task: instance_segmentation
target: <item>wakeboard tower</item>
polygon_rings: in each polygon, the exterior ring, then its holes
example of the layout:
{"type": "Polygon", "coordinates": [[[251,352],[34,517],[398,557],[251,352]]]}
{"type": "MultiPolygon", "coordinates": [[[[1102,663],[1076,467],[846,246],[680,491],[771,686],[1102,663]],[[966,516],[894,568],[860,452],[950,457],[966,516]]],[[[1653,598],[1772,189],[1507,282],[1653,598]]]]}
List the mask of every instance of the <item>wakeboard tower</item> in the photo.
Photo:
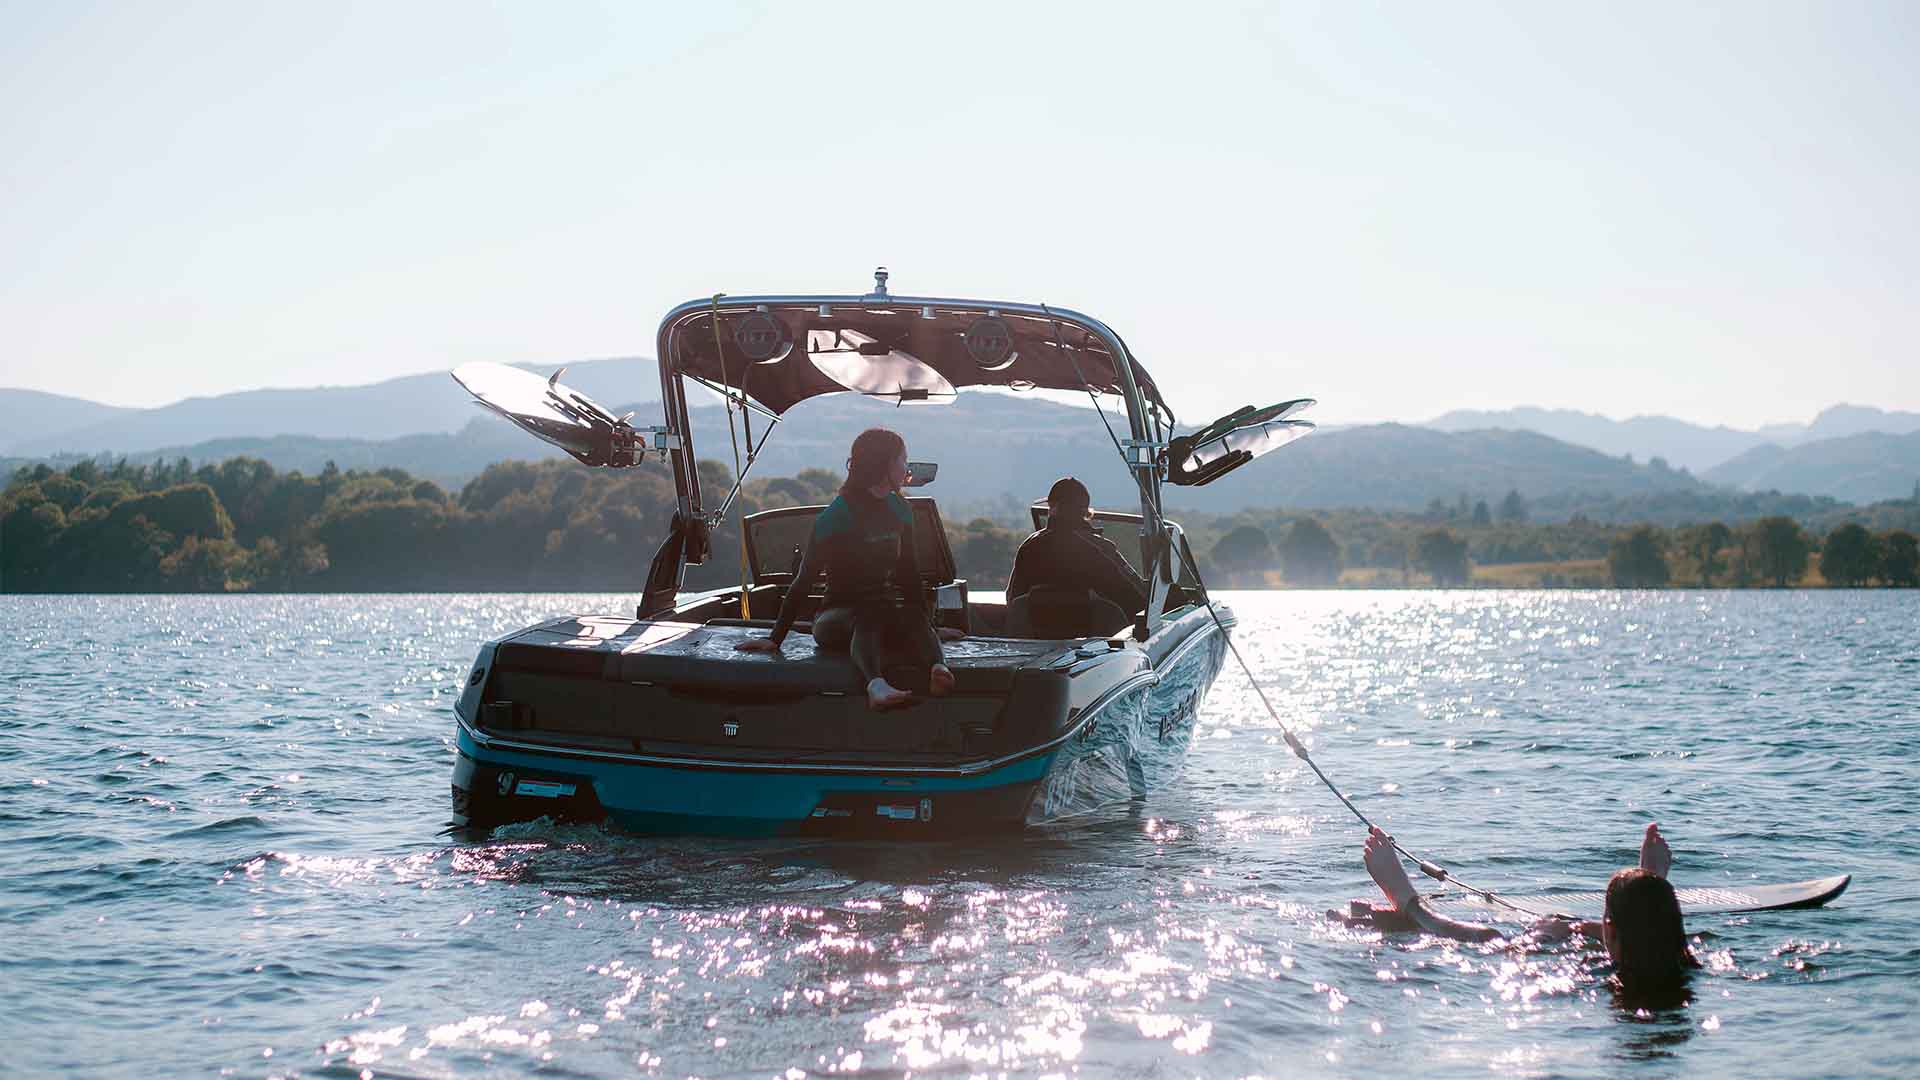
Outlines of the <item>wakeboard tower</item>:
{"type": "MultiPolygon", "coordinates": [[[[926,836],[1021,827],[1143,797],[1177,773],[1190,740],[1193,717],[1225,658],[1233,612],[1207,597],[1182,529],[1162,515],[1162,485],[1206,485],[1313,429],[1295,417],[1311,400],[1241,410],[1184,436],[1151,377],[1111,327],[1079,312],[1030,303],[891,295],[883,267],[867,295],[712,296],[671,309],[656,332],[664,423],[640,428],[559,382],[497,365],[465,365],[453,375],[482,405],[591,466],[663,466],[673,474],[677,504],[634,613],[560,616],[483,645],[456,708],[455,824],[471,827],[542,817],[609,821],[640,831],[926,836]],[[934,498],[911,498],[923,588],[940,623],[967,635],[946,648],[955,692],[900,713],[868,712],[853,664],[797,633],[771,656],[735,650],[749,635],[763,636],[793,580],[792,569],[822,506],[790,507],[744,516],[741,584],[703,592],[683,591],[685,567],[705,562],[754,462],[790,407],[819,395],[853,393],[903,406],[939,406],[974,386],[1086,392],[1138,494],[1138,509],[1096,511],[1095,526],[1115,537],[1149,588],[1146,608],[1113,616],[1084,596],[1041,588],[1011,605],[971,596],[957,572],[934,498]],[[745,440],[728,492],[714,505],[698,470],[686,396],[691,384],[721,395],[745,440]],[[1116,431],[1102,401],[1124,406],[1116,431]]],[[[802,597],[799,630],[807,630],[821,596],[802,597]]],[[[913,441],[909,413],[895,423],[913,441]]]]}

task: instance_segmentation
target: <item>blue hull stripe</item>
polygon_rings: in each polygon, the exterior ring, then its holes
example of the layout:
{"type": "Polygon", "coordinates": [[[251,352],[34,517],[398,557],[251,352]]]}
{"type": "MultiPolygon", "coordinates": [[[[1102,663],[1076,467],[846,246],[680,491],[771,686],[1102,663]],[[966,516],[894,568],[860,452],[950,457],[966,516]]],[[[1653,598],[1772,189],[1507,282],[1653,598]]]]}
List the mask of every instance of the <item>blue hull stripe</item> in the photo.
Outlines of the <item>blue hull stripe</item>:
{"type": "Polygon", "coordinates": [[[697,820],[724,827],[719,819],[733,819],[739,824],[772,827],[804,821],[829,793],[863,793],[899,797],[904,802],[931,795],[1033,785],[1046,776],[1055,755],[1051,753],[1030,756],[973,776],[928,776],[909,778],[806,771],[740,772],[606,761],[585,762],[567,761],[550,756],[478,747],[462,729],[458,737],[459,751],[481,764],[513,770],[526,779],[558,776],[587,779],[608,813],[626,825],[647,825],[654,819],[697,820]]]}

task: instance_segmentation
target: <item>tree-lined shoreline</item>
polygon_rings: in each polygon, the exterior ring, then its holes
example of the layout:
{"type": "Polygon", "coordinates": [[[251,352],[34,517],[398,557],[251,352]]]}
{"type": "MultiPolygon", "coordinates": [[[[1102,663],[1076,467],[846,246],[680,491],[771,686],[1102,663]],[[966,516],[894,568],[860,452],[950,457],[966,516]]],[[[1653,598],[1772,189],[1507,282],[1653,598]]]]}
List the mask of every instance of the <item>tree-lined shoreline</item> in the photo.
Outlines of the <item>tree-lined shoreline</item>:
{"type": "MultiPolygon", "coordinates": [[[[672,478],[657,464],[619,471],[591,470],[566,461],[496,463],[455,493],[396,468],[281,472],[262,460],[240,457],[213,464],[81,461],[61,470],[44,464],[17,469],[0,500],[0,593],[552,591],[638,590],[674,507],[672,478]]],[[[1247,510],[1232,514],[1179,513],[1205,576],[1218,587],[1652,587],[1913,586],[1920,498],[1871,507],[1878,528],[1846,520],[1818,534],[1781,515],[1733,525],[1710,521],[1678,526],[1590,521],[1530,522],[1526,501],[1515,492],[1497,503],[1433,500],[1425,512],[1247,510]]],[[[979,589],[1000,589],[1028,525],[1009,514],[945,523],[960,573],[979,589]]],[[[747,482],[741,495],[745,511],[827,502],[840,478],[823,469],[747,482]]],[[[713,560],[688,570],[687,588],[717,587],[738,580],[736,516],[716,530],[713,560]]],[[[715,491],[731,487],[731,471],[718,462],[701,462],[703,483],[715,491]]]]}

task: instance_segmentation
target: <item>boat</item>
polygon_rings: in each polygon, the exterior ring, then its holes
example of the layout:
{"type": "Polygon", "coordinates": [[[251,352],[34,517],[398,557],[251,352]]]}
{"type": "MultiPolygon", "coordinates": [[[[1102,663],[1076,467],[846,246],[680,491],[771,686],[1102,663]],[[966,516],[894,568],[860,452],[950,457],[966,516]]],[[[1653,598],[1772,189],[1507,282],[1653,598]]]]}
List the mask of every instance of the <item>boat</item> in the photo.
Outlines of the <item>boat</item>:
{"type": "MultiPolygon", "coordinates": [[[[483,644],[455,707],[457,757],[452,784],[453,825],[476,830],[522,820],[602,821],[640,833],[929,837],[1029,828],[1144,799],[1178,775],[1202,700],[1221,667],[1235,615],[1206,594],[1182,528],[1162,515],[1163,487],[1208,484],[1313,428],[1295,416],[1310,399],[1243,409],[1183,435],[1150,376],[1107,323],[1047,304],[891,295],[882,267],[868,294],[721,296],[690,301],[668,311],[656,331],[663,423],[641,428],[553,378],[502,365],[468,364],[452,374],[482,405],[594,467],[665,466],[675,482],[676,508],[634,612],[559,616],[483,644]],[[813,649],[808,606],[778,655],[738,652],[736,644],[771,627],[820,506],[786,507],[743,516],[743,581],[717,590],[683,591],[686,567],[706,562],[757,455],[790,407],[819,395],[857,393],[902,406],[934,406],[986,387],[1084,392],[1113,436],[1116,463],[1138,487],[1138,508],[1095,511],[1095,526],[1117,542],[1150,587],[1147,608],[1131,614],[1063,589],[1040,588],[1011,605],[970,593],[957,574],[936,501],[917,486],[910,501],[928,605],[938,623],[966,634],[946,647],[954,692],[901,711],[871,712],[849,658],[813,649]],[[687,397],[695,385],[721,396],[748,449],[725,494],[702,487],[687,397]]],[[[915,484],[938,473],[934,463],[913,465],[915,484]]],[[[911,412],[895,423],[912,442],[911,412]]]]}

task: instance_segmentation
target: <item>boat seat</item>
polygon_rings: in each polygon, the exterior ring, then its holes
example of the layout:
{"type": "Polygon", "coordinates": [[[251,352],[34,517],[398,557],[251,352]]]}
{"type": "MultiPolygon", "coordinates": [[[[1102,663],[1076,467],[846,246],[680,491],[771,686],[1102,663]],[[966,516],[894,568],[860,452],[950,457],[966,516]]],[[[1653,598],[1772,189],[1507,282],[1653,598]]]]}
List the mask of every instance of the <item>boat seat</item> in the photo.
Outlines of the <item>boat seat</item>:
{"type": "MultiPolygon", "coordinates": [[[[589,618],[563,618],[516,634],[500,644],[494,661],[499,670],[671,687],[684,693],[763,698],[809,694],[858,692],[864,684],[845,652],[818,650],[805,632],[789,635],[782,657],[746,656],[734,648],[739,642],[765,633],[749,626],[658,622],[589,618]]],[[[1021,666],[1046,654],[1046,647],[980,640],[948,643],[948,662],[956,676],[956,694],[1005,694],[1021,666]]]]}
{"type": "Polygon", "coordinates": [[[1133,621],[1120,607],[1092,590],[1057,586],[1037,586],[1008,603],[1004,623],[1006,636],[1016,638],[1058,639],[1094,637],[1110,637],[1125,632],[1133,621]]]}

